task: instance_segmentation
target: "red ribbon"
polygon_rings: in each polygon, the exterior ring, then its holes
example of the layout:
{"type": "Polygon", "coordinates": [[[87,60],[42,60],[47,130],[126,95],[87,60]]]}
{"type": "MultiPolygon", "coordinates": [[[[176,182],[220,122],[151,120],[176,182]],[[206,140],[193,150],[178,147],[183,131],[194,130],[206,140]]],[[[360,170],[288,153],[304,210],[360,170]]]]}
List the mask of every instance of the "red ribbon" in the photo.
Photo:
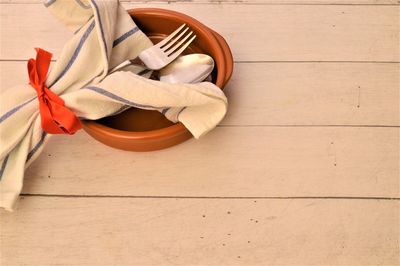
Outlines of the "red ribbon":
{"type": "Polygon", "coordinates": [[[73,112],[65,106],[63,100],[46,86],[45,82],[50,64],[52,54],[40,48],[34,48],[37,51],[36,60],[32,58],[28,61],[28,70],[30,82],[28,83],[36,90],[39,103],[39,109],[41,117],[41,126],[44,131],[51,134],[73,134],[78,130],[82,128],[82,126],[79,120],[73,112]]]}

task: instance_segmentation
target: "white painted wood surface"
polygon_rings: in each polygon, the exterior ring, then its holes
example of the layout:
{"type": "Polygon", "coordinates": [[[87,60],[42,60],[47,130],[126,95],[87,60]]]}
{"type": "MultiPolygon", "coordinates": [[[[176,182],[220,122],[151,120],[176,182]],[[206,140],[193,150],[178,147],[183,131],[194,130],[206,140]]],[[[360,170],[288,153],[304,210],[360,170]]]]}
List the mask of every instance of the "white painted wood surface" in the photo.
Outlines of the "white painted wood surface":
{"type": "MultiPolygon", "coordinates": [[[[224,1],[200,0],[180,2],[170,1],[126,1],[122,4],[127,8],[148,6],[174,9],[191,15],[220,32],[231,45],[237,62],[231,82],[225,91],[230,101],[230,111],[219,127],[199,141],[192,140],[167,150],[148,153],[132,153],[115,150],[99,144],[82,132],[72,137],[58,136],[51,139],[40,158],[28,169],[24,190],[25,196],[14,213],[0,212],[0,265],[400,265],[400,125],[399,2],[395,0],[266,0],[224,1]],[[166,158],[176,158],[172,164],[166,158]]],[[[0,90],[27,81],[25,60],[33,55],[33,47],[40,46],[57,54],[70,34],[50,16],[37,0],[0,0],[0,90]]]]}
{"type": "MultiPolygon", "coordinates": [[[[399,61],[399,6],[373,5],[240,5],[187,4],[173,3],[171,4],[151,4],[151,6],[172,9],[191,15],[214,29],[228,39],[236,61],[383,61],[388,62],[399,61]]],[[[56,58],[63,44],[68,40],[71,34],[47,12],[41,4],[2,4],[0,12],[1,24],[8,27],[1,27],[1,35],[6,36],[9,41],[1,43],[0,59],[4,60],[15,59],[27,60],[32,54],[32,47],[45,47],[50,51],[54,51],[56,58]],[[35,19],[26,14],[33,14],[35,19]]],[[[149,6],[148,4],[140,4],[124,3],[125,8],[129,8],[149,6]]]]}
{"type": "Polygon", "coordinates": [[[46,194],[83,195],[189,196],[233,197],[306,196],[399,197],[399,148],[394,144],[399,143],[399,128],[319,127],[258,127],[219,127],[199,141],[192,140],[170,149],[148,153],[135,153],[113,150],[92,140],[83,132],[73,137],[60,136],[51,140],[44,153],[27,172],[24,193],[46,194]],[[167,160],[171,155],[174,161],[167,160]]]}
{"type": "Polygon", "coordinates": [[[218,199],[143,199],[121,198],[71,198],[25,197],[20,203],[20,211],[2,216],[3,244],[2,250],[5,265],[186,265],[368,265],[398,265],[399,205],[398,201],[322,199],[308,199],[302,200],[284,199],[280,200],[218,199]]]}

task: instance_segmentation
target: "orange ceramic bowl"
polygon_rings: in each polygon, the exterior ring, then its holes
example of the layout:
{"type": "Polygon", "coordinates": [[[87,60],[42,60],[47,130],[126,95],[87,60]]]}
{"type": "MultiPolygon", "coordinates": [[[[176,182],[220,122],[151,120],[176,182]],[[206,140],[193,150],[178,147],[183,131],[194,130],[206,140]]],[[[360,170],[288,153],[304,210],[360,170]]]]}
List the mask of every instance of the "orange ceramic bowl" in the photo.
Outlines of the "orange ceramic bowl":
{"type": "MultiPolygon", "coordinates": [[[[104,118],[99,120],[93,121],[86,120],[82,121],[84,130],[95,139],[109,146],[119,149],[133,151],[149,151],[163,149],[180,143],[192,137],[191,133],[186,129],[182,123],[172,123],[157,111],[145,110],[135,108],[131,108],[126,111],[118,115],[104,118]]],[[[221,36],[198,21],[184,14],[164,9],[145,8],[127,10],[138,26],[155,44],[167,36],[174,30],[184,23],[185,23],[194,31],[197,36],[195,40],[188,48],[186,53],[202,53],[210,55],[215,60],[215,68],[212,74],[212,82],[222,89],[230,79],[233,69],[233,58],[229,47],[226,42],[221,36]]]]}

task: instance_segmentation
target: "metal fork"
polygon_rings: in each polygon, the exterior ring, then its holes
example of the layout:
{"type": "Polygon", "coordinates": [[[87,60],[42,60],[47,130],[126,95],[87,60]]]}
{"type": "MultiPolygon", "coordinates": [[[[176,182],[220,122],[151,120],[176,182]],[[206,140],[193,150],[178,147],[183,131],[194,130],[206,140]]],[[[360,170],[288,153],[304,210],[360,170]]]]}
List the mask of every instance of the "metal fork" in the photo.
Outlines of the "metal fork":
{"type": "Polygon", "coordinates": [[[188,33],[186,32],[190,29],[184,24],[160,42],[153,46],[141,52],[136,58],[125,61],[119,65],[110,70],[109,73],[110,74],[128,65],[133,64],[137,64],[140,60],[146,68],[153,70],[158,70],[164,67],[170,63],[178,57],[190,44],[196,37],[192,30],[188,33]]]}

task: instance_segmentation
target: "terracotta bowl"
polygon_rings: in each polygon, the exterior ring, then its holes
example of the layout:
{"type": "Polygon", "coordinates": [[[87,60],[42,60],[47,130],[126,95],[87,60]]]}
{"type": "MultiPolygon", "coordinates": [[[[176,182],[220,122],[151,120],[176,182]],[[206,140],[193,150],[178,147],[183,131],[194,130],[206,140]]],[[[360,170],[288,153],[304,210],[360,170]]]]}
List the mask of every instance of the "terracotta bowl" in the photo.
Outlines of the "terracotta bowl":
{"type": "MultiPolygon", "coordinates": [[[[109,146],[119,149],[133,151],[149,151],[163,149],[180,143],[192,137],[191,133],[186,129],[182,123],[178,123],[174,124],[157,111],[144,110],[135,108],[131,108],[126,111],[118,115],[104,118],[100,120],[92,121],[87,120],[82,121],[84,130],[95,139],[109,146]]],[[[155,44],[167,36],[184,22],[196,33],[197,37],[187,50],[186,53],[204,53],[212,56],[215,61],[215,69],[212,74],[212,82],[222,89],[226,84],[230,78],[233,70],[233,58],[229,47],[226,42],[220,35],[196,20],[184,14],[164,9],[145,8],[127,10],[138,26],[155,44]]]]}

